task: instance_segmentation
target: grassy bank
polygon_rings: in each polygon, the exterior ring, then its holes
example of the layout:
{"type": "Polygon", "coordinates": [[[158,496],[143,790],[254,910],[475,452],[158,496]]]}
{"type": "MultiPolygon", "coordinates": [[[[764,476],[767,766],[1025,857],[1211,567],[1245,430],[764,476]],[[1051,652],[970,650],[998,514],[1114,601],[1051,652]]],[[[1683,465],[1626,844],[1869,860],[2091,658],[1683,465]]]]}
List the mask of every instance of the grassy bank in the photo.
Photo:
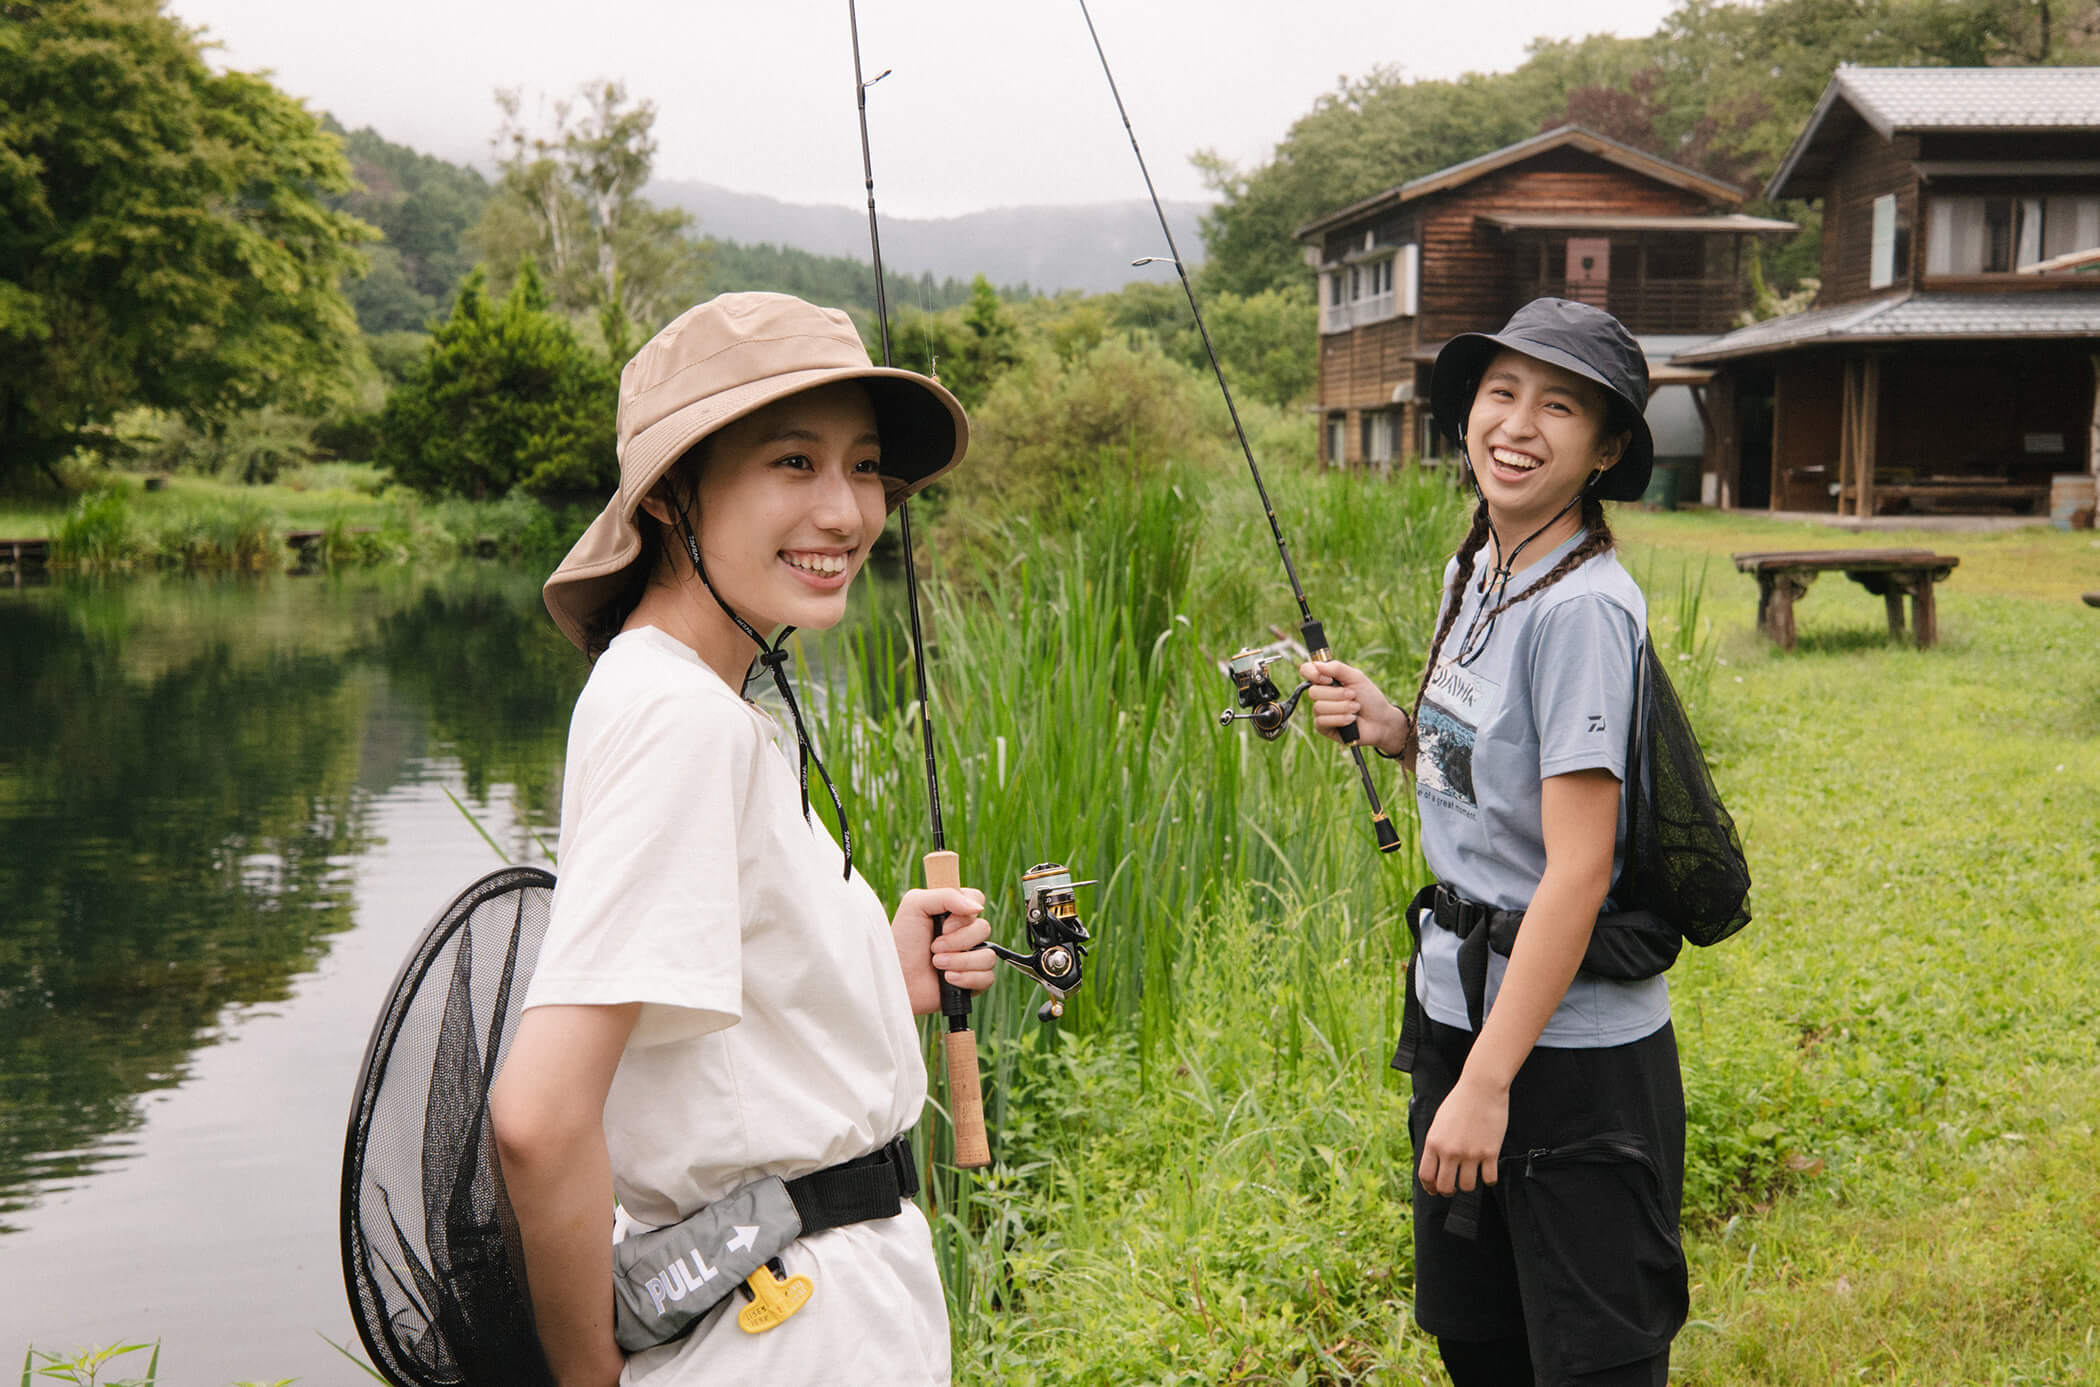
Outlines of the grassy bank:
{"type": "Polygon", "coordinates": [[[387,483],[379,472],[364,464],[319,464],[297,469],[268,485],[241,484],[193,474],[162,477],[150,491],[143,477],[110,472],[77,496],[52,493],[0,498],[0,538],[49,538],[53,567],[101,573],[162,569],[197,571],[272,572],[303,565],[402,563],[479,556],[551,563],[572,542],[589,515],[555,512],[523,496],[488,502],[433,501],[387,483]]]}
{"type": "MultiPolygon", "coordinates": [[[[1198,473],[1140,496],[1105,495],[1084,535],[1009,534],[1005,568],[983,592],[937,603],[937,673],[949,839],[1019,933],[1012,874],[1053,857],[1104,880],[1082,898],[1098,938],[1089,986],[1053,1039],[1012,976],[981,1011],[998,1165],[988,1178],[935,1182],[963,1382],[1407,1382],[1432,1376],[1433,1350],[1410,1325],[1404,1081],[1387,1069],[1406,939],[1395,909],[1422,877],[1418,859],[1378,860],[1347,762],[1295,728],[1273,747],[1214,724],[1230,693],[1212,662],[1296,617],[1245,484],[1198,473]]],[[[1942,592],[1942,645],[1927,653],[1888,646],[1881,602],[1838,578],[1800,604],[1801,647],[1781,655],[1753,632],[1754,585],[1726,563],[1729,550],[1854,541],[1731,517],[1626,515],[1625,557],[1649,589],[1657,638],[1694,657],[1678,665],[1757,872],[1754,926],[1734,942],[1684,960],[1672,976],[1691,1116],[1687,1217],[1696,1290],[1675,1377],[1685,1383],[2076,1381],[2100,1364],[2093,1271],[2096,1003],[2078,968],[2100,933],[2095,615],[2063,595],[2100,586],[2100,547],[2049,531],[1929,538],[1964,561],[1942,592]]],[[[1442,486],[1298,475],[1278,498],[1306,584],[1343,654],[1402,685],[1423,647],[1434,577],[1461,515],[1442,486]]],[[[823,734],[828,745],[888,750],[850,758],[857,834],[886,890],[906,884],[925,832],[899,640],[862,656],[823,734]]],[[[1399,776],[1375,766],[1390,801],[1406,799],[1399,776]]]]}

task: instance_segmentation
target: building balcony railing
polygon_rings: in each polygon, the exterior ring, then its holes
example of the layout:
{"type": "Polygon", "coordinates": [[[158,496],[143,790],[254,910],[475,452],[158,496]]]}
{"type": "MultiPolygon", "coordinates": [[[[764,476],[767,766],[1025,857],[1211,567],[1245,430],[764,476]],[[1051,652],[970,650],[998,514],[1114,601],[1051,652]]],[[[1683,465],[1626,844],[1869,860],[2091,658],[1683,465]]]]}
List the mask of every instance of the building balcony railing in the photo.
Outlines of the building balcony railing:
{"type": "Polygon", "coordinates": [[[1389,292],[1339,304],[1330,304],[1322,307],[1320,329],[1323,334],[1333,334],[1393,318],[1397,312],[1397,299],[1394,293],[1389,292]]]}
{"type": "Polygon", "coordinates": [[[1741,289],[1734,278],[1615,280],[1606,285],[1577,286],[1571,293],[1564,276],[1518,281],[1513,308],[1540,296],[1575,298],[1608,309],[1636,334],[1675,335],[1728,332],[1743,305],[1741,289]]]}

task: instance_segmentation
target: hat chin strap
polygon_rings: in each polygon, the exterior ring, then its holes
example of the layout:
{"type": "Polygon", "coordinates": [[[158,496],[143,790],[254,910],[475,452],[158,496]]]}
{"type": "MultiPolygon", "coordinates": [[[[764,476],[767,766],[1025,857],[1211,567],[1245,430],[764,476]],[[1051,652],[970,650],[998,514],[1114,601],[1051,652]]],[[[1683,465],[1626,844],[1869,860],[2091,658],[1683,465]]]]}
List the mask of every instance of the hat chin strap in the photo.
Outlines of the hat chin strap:
{"type": "MultiPolygon", "coordinates": [[[[844,859],[842,878],[851,877],[852,857],[851,829],[835,784],[812,745],[784,666],[789,656],[785,642],[796,628],[785,626],[774,642],[770,644],[725,601],[708,578],[694,531],[684,507],[673,496],[672,503],[678,514],[680,532],[689,558],[698,577],[726,616],[757,646],[760,652],[753,665],[763,665],[770,673],[787,709],[797,736],[801,809],[806,821],[810,813],[809,768],[813,761],[831,800],[840,829],[844,859]]],[[[749,685],[752,672],[747,668],[744,684],[749,685]]]]}
{"type": "MultiPolygon", "coordinates": [[[[1495,550],[1495,564],[1483,586],[1484,597],[1482,611],[1500,600],[1512,576],[1514,565],[1526,548],[1554,525],[1589,494],[1590,490],[1606,469],[1596,467],[1569,502],[1518,544],[1505,558],[1499,533],[1493,525],[1490,511],[1489,535],[1495,550]]],[[[1477,471],[1471,459],[1469,439],[1462,427],[1459,436],[1467,480],[1483,508],[1488,508],[1488,502],[1478,480],[1477,471]]]]}

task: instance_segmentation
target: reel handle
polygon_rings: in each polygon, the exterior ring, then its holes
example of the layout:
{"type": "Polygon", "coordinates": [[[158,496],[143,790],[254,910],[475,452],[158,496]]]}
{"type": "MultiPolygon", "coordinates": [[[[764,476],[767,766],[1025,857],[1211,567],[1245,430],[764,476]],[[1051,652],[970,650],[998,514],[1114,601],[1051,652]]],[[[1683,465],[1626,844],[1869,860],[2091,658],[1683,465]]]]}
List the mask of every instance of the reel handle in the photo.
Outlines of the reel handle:
{"type": "MultiPolygon", "coordinates": [[[[947,1023],[943,1043],[948,1085],[950,1115],[954,1136],[954,1162],[961,1169],[982,1169],[991,1163],[984,1118],[981,1084],[975,1036],[969,1027],[970,993],[942,979],[940,986],[942,1013],[947,1023]]],[[[922,864],[924,884],[929,888],[960,887],[959,857],[954,851],[940,850],[926,854],[922,864]]],[[[933,919],[936,938],[946,921],[946,914],[933,919]]]]}

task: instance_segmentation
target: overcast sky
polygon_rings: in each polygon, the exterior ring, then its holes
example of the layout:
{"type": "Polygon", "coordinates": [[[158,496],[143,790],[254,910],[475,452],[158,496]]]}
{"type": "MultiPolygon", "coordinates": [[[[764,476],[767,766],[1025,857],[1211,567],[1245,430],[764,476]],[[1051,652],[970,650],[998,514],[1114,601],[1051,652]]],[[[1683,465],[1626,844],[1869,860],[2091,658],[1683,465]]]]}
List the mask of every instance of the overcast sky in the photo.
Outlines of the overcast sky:
{"type": "MultiPolygon", "coordinates": [[[[171,0],[169,10],[222,44],[213,61],[230,68],[273,71],[278,84],[345,122],[443,157],[487,163],[496,87],[522,88],[529,108],[597,78],[624,79],[632,96],[657,104],[658,176],[695,179],[799,203],[864,203],[845,0],[382,0],[171,0]]],[[[1095,23],[1161,196],[1179,200],[1207,196],[1187,156],[1207,147],[1244,166],[1259,164],[1321,93],[1384,62],[1422,79],[1517,67],[1532,37],[1651,33],[1678,0],[1334,0],[1300,5],[1268,0],[1089,0],[1095,23]]],[[[862,0],[859,7],[865,74],[894,71],[868,94],[879,208],[896,216],[946,216],[1003,206],[1124,201],[1144,191],[1076,0],[862,0]]]]}

